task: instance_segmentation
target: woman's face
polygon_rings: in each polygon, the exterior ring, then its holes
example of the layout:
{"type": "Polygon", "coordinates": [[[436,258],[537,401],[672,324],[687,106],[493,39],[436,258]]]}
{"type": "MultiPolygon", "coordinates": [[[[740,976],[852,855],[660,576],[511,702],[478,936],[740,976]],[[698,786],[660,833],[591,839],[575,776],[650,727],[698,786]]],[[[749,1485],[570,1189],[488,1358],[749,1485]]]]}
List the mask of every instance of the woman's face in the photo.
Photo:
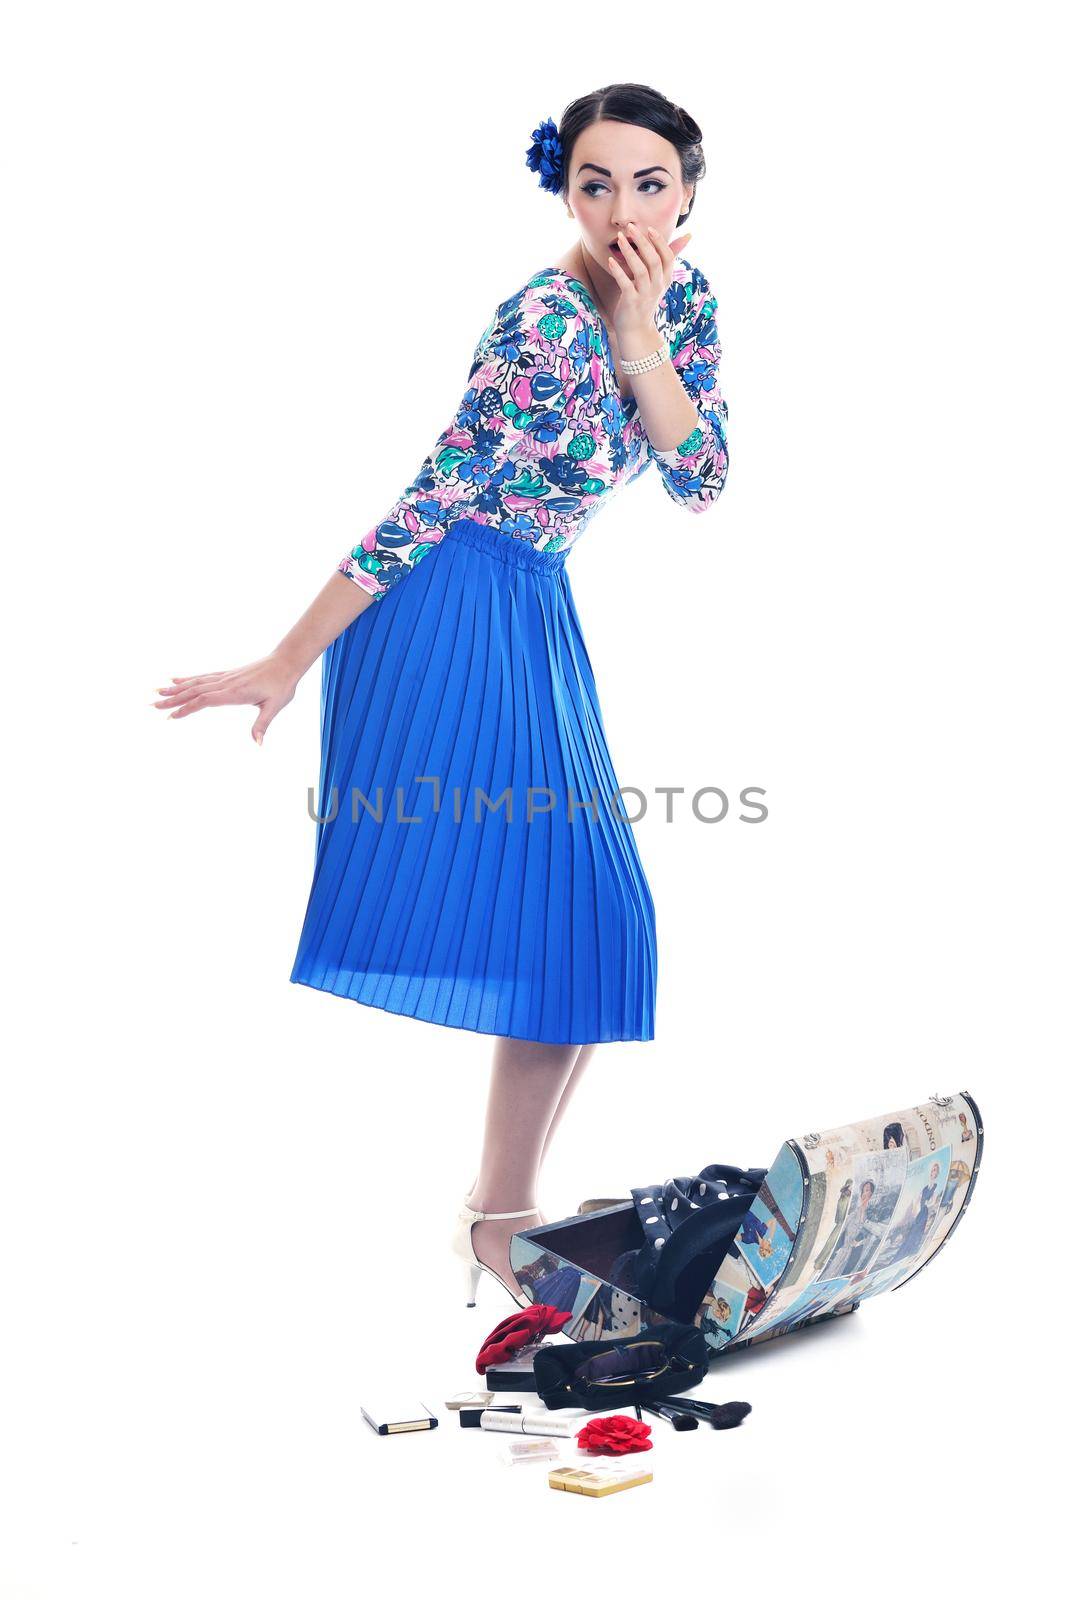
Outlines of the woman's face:
{"type": "Polygon", "coordinates": [[[611,246],[628,222],[656,229],[665,243],[673,237],[679,215],[687,210],[694,186],[682,186],[679,153],[670,141],[642,127],[609,119],[590,125],[578,136],[571,153],[568,186],[564,194],[578,222],[586,252],[610,277],[609,261],[620,256],[611,246]]]}

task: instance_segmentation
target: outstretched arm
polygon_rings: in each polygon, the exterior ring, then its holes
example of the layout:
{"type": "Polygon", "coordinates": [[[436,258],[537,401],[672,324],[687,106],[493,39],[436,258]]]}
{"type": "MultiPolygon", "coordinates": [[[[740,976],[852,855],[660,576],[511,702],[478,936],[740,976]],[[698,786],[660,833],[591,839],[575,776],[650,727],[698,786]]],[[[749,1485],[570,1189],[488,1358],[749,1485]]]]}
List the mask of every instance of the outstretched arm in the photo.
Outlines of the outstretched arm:
{"type": "Polygon", "coordinates": [[[555,439],[566,425],[563,413],[574,406],[575,378],[561,376],[569,370],[566,347],[545,337],[538,324],[544,319],[535,298],[522,291],[498,305],[478,344],[459,408],[424,461],[416,480],[375,528],[342,560],[311,605],[282,641],[266,657],[236,670],[174,678],[154,704],[180,718],[207,706],[249,703],[260,709],[251,734],[260,743],[273,717],[290,701],[301,675],[352,620],[401,581],[443,536],[458,513],[484,513],[514,504],[516,521],[534,521],[526,510],[551,497],[558,483],[542,471],[543,445],[555,439]]]}
{"type": "Polygon", "coordinates": [[[372,602],[372,596],[335,571],[315,599],[278,645],[262,659],[234,670],[172,678],[172,685],[158,690],[163,698],[152,703],[158,708],[169,710],[170,717],[181,718],[210,705],[253,704],[260,710],[250,733],[259,745],[274,716],[292,699],[300,678],[335,638],[372,602]]]}

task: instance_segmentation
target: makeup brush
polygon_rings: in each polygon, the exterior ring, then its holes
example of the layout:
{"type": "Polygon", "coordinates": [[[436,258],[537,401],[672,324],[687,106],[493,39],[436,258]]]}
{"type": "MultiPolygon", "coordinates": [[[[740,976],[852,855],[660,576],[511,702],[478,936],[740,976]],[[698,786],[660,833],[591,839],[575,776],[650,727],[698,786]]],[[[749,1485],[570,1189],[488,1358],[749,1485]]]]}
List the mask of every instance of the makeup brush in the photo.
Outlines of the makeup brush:
{"type": "Polygon", "coordinates": [[[673,1406],[689,1412],[698,1418],[706,1421],[715,1429],[726,1429],[739,1426],[752,1409],[750,1403],[742,1401],[715,1404],[677,1397],[672,1402],[673,1406]]]}
{"type": "Polygon", "coordinates": [[[697,1417],[690,1412],[680,1410],[673,1404],[660,1401],[656,1402],[650,1402],[646,1400],[644,1404],[645,1409],[665,1420],[670,1420],[675,1431],[694,1431],[699,1425],[697,1417]]]}

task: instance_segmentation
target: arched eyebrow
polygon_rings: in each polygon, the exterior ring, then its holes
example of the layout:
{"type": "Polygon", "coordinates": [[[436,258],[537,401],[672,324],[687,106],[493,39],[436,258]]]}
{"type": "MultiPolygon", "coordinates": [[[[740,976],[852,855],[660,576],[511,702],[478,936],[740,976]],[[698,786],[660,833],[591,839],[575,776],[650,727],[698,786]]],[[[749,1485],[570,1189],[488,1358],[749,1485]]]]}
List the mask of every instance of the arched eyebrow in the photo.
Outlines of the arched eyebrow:
{"type": "MultiPolygon", "coordinates": [[[[667,176],[671,175],[669,171],[661,166],[654,166],[633,172],[633,178],[639,178],[658,171],[664,172],[667,176]]],[[[578,168],[579,172],[588,168],[601,173],[610,178],[612,175],[610,170],[586,161],[578,168]]]]}

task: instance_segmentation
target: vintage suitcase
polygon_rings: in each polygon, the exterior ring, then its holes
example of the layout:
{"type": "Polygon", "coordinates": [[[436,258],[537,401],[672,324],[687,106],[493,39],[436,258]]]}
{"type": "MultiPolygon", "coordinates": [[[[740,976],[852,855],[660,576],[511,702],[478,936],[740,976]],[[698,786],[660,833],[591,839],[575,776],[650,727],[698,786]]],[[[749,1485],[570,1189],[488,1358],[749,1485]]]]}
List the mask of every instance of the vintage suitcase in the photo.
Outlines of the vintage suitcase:
{"type": "MultiPolygon", "coordinates": [[[[708,1231],[710,1209],[680,1225],[705,1229],[701,1253],[690,1262],[690,1290],[693,1271],[703,1274],[684,1316],[700,1325],[713,1354],[723,1354],[856,1309],[865,1299],[905,1284],[939,1252],[968,1208],[980,1165],[984,1134],[979,1110],[967,1090],[888,1114],[785,1142],[769,1169],[748,1169],[750,1185],[714,1197],[730,1202],[721,1215],[728,1220],[719,1244],[708,1231]]],[[[588,1201],[579,1214],[513,1235],[509,1257],[516,1276],[531,1302],[552,1304],[572,1313],[562,1332],[575,1341],[630,1336],[674,1319],[660,1296],[660,1309],[634,1292],[630,1269],[647,1242],[634,1197],[620,1202],[588,1201]]]]}

